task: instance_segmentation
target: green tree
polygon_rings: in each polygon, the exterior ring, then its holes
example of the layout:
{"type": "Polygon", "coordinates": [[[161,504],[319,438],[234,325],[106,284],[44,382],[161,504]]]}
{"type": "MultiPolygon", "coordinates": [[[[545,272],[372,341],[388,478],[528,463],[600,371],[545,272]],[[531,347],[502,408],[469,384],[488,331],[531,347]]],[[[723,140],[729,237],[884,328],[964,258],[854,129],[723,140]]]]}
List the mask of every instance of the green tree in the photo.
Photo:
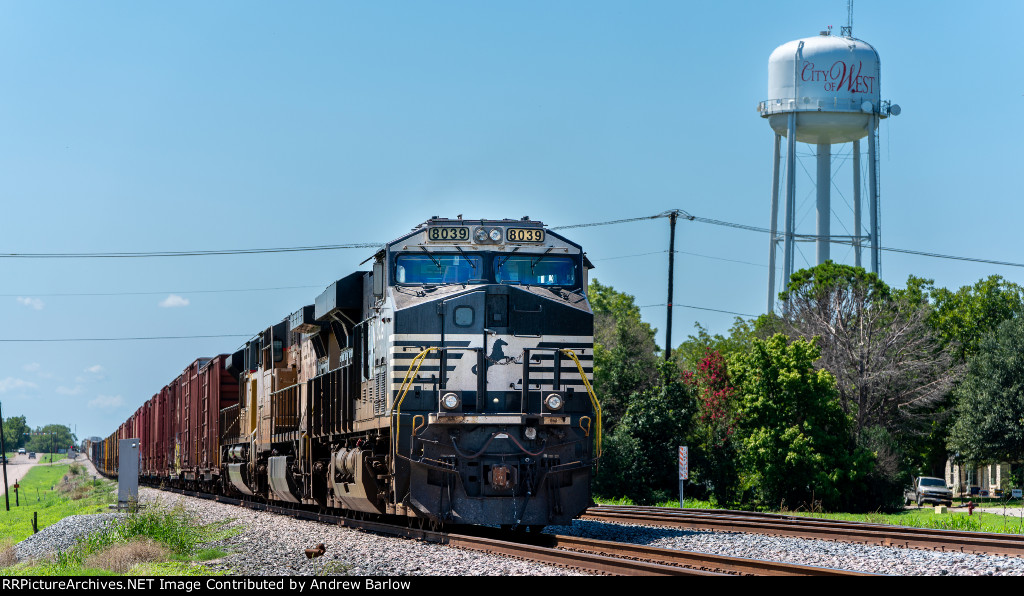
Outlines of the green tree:
{"type": "Polygon", "coordinates": [[[71,446],[77,443],[77,439],[68,426],[55,424],[51,424],[41,427],[37,427],[34,431],[25,431],[31,433],[26,448],[31,451],[42,452],[51,452],[61,449],[67,449],[71,446]]]}
{"type": "MultiPolygon", "coordinates": [[[[708,349],[695,370],[683,372],[683,381],[695,389],[698,406],[698,413],[694,437],[698,443],[692,451],[691,484],[701,485],[708,492],[712,494],[720,505],[731,505],[739,499],[738,446],[736,431],[739,419],[738,408],[738,395],[731,383],[726,359],[720,352],[708,349]]],[[[743,353],[736,351],[734,355],[743,353]]]]}
{"type": "Polygon", "coordinates": [[[950,429],[948,447],[951,452],[959,454],[961,460],[974,463],[1017,461],[1024,459],[1024,355],[1024,319],[1005,320],[993,334],[989,334],[980,340],[977,353],[968,360],[968,369],[963,381],[953,392],[955,403],[955,417],[950,429]]]}
{"type": "Polygon", "coordinates": [[[736,317],[729,331],[729,336],[718,334],[711,335],[699,322],[695,323],[696,335],[692,334],[675,349],[672,356],[678,362],[681,370],[695,371],[699,369],[703,361],[709,352],[715,352],[726,358],[749,350],[750,340],[756,336],[756,319],[746,320],[740,317],[736,317]]]}
{"type": "Polygon", "coordinates": [[[894,292],[873,273],[867,272],[862,268],[828,262],[794,273],[786,291],[780,294],[791,334],[806,339],[817,337],[822,356],[817,366],[827,369],[835,377],[842,407],[854,419],[854,435],[859,436],[865,429],[878,426],[894,433],[922,433],[934,417],[936,403],[940,402],[952,386],[959,372],[928,321],[933,312],[921,293],[894,292]]]}
{"type": "Polygon", "coordinates": [[[749,353],[738,358],[732,369],[733,381],[740,394],[739,433],[741,438],[742,483],[756,505],[772,507],[797,507],[820,502],[825,509],[836,509],[846,503],[854,487],[870,467],[870,455],[851,447],[850,419],[841,407],[834,377],[827,370],[817,370],[814,364],[821,354],[815,342],[798,339],[791,342],[781,333],[765,341],[754,339],[749,353]]]}
{"type": "Polygon", "coordinates": [[[605,428],[610,434],[624,415],[630,396],[654,388],[658,383],[658,355],[659,349],[654,340],[656,330],[642,320],[639,308],[631,295],[615,291],[612,287],[603,285],[595,279],[589,285],[588,296],[594,315],[594,389],[602,407],[605,428]]]}
{"type": "MultiPolygon", "coordinates": [[[[1024,288],[995,275],[980,280],[971,286],[963,286],[954,291],[943,288],[935,288],[932,280],[911,276],[903,293],[932,302],[932,312],[927,320],[944,347],[953,357],[954,363],[961,366],[978,353],[983,336],[994,333],[1002,322],[1024,316],[1024,288]]],[[[911,469],[933,475],[940,475],[948,458],[947,447],[955,414],[951,393],[947,391],[945,395],[934,404],[934,416],[924,437],[900,436],[901,441],[906,445],[911,469]]]]}
{"type": "Polygon", "coordinates": [[[978,351],[982,338],[996,330],[1002,322],[1024,315],[1024,288],[996,275],[978,281],[972,286],[963,286],[955,291],[942,288],[935,288],[932,281],[911,276],[906,290],[931,299],[934,307],[929,322],[945,345],[949,345],[958,361],[964,362],[978,351]]]}
{"type": "Polygon", "coordinates": [[[30,429],[26,422],[25,416],[17,416],[15,417],[10,417],[3,421],[3,427],[5,448],[9,451],[15,451],[26,444],[28,437],[25,435],[30,429]]]}
{"type": "Polygon", "coordinates": [[[677,446],[690,444],[697,407],[692,390],[682,381],[678,369],[673,362],[660,362],[658,366],[660,383],[654,387],[633,395],[623,418],[606,443],[604,455],[594,489],[596,493],[610,497],[628,497],[637,503],[648,504],[669,500],[678,492],[677,457],[677,446]]]}

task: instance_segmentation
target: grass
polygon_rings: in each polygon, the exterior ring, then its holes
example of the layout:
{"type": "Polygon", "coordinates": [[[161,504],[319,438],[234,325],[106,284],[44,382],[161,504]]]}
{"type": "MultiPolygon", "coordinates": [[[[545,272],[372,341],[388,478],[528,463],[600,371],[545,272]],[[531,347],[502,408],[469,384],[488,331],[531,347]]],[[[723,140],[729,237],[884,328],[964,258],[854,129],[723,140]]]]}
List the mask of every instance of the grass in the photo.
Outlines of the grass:
{"type": "Polygon", "coordinates": [[[170,508],[158,503],[132,512],[124,519],[79,540],[75,547],[57,554],[52,560],[32,563],[21,563],[6,569],[0,569],[0,574],[57,576],[80,575],[209,575],[216,572],[193,562],[219,558],[228,553],[204,545],[225,538],[239,531],[228,527],[230,521],[202,524],[196,515],[188,512],[180,505],[170,508]]]}
{"type": "Polygon", "coordinates": [[[36,466],[20,481],[19,500],[22,506],[16,506],[12,489],[10,512],[0,509],[0,575],[76,576],[81,575],[209,575],[212,571],[194,562],[220,558],[226,555],[225,551],[207,546],[209,542],[222,539],[235,532],[227,527],[228,521],[205,525],[181,506],[171,508],[159,503],[135,511],[122,521],[81,539],[73,549],[59,553],[50,561],[15,563],[13,545],[31,535],[33,514],[38,514],[38,525],[40,530],[68,516],[106,512],[116,501],[116,482],[104,479],[93,479],[79,463],[36,466]]]}
{"type": "Polygon", "coordinates": [[[94,480],[86,474],[80,465],[70,464],[56,464],[52,466],[36,466],[21,480],[16,500],[13,488],[9,491],[10,512],[0,508],[0,541],[7,540],[17,543],[31,535],[33,514],[38,514],[38,529],[43,529],[71,515],[88,514],[107,511],[107,506],[116,501],[116,483],[101,479],[94,480]],[[68,482],[61,482],[66,475],[73,477],[68,482]],[[73,465],[79,473],[71,473],[73,465]]]}
{"type": "MultiPolygon", "coordinates": [[[[780,510],[773,513],[888,525],[950,530],[1019,534],[1024,534],[1024,518],[976,511],[970,516],[965,508],[961,508],[962,503],[958,500],[953,503],[959,507],[947,509],[947,513],[935,513],[934,507],[926,506],[919,508],[912,506],[905,510],[893,513],[876,512],[864,514],[842,513],[828,513],[820,511],[798,510],[780,510]]],[[[1004,507],[1021,508],[1021,500],[1003,501],[996,499],[987,499],[980,505],[976,499],[975,504],[993,509],[1004,507]]],[[[713,502],[693,499],[685,499],[685,508],[707,509],[724,508],[713,502]]],[[[635,505],[629,498],[612,499],[595,498],[595,502],[604,505],[618,506],[635,505]]],[[[669,508],[679,508],[679,501],[663,501],[654,506],[669,508]]]]}

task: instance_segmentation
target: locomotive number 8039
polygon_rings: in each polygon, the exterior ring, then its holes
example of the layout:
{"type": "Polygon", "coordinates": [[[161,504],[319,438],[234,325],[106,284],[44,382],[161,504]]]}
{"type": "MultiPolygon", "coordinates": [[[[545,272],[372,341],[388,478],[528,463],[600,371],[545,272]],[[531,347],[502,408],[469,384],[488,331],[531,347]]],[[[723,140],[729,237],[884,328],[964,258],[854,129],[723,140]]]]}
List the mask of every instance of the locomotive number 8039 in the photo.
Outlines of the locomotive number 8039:
{"type": "Polygon", "coordinates": [[[601,412],[591,385],[593,369],[593,316],[586,293],[589,262],[580,246],[527,217],[520,220],[456,220],[434,217],[381,248],[372,258],[372,270],[354,272],[333,283],[311,303],[259,332],[234,353],[196,359],[180,376],[162,388],[109,438],[90,446],[90,455],[104,474],[117,472],[117,438],[140,438],[140,476],[146,481],[341,512],[405,517],[429,524],[475,524],[536,527],[569,522],[591,504],[591,476],[601,453],[601,412]]]}

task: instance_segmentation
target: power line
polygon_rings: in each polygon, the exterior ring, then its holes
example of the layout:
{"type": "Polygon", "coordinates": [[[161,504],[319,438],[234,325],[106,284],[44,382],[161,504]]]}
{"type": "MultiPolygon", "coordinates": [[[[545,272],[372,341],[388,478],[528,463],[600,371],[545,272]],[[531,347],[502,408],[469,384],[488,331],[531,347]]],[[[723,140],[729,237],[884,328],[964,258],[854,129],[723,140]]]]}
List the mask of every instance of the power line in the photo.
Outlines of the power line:
{"type": "Polygon", "coordinates": [[[320,288],[323,286],[309,285],[303,286],[290,286],[263,288],[235,289],[197,290],[182,291],[178,290],[172,291],[123,292],[95,293],[26,293],[28,292],[5,294],[0,294],[0,297],[20,297],[24,296],[41,297],[103,296],[122,296],[145,295],[186,294],[219,293],[246,292],[275,291],[280,290],[320,288]]]}
{"type": "Polygon", "coordinates": [[[102,338],[70,338],[38,339],[34,338],[28,339],[0,339],[0,342],[9,343],[42,342],[92,342],[129,341],[163,340],[176,339],[191,339],[222,338],[243,337],[248,338],[253,336],[253,334],[222,334],[220,335],[202,335],[180,336],[126,337],[102,338]]]}
{"type": "Polygon", "coordinates": [[[351,244],[325,245],[317,246],[244,249],[172,251],[136,252],[105,252],[83,253],[0,253],[0,258],[142,258],[165,257],[204,256],[281,253],[338,250],[361,248],[380,248],[385,243],[355,243],[351,244]]]}
{"type": "MultiPolygon", "coordinates": [[[[731,311],[688,305],[673,303],[673,307],[680,307],[694,309],[717,312],[753,318],[759,316],[746,313],[742,313],[731,311]]],[[[639,306],[638,308],[659,307],[666,307],[667,303],[662,303],[660,304],[652,304],[639,306]]]]}
{"type": "MultiPolygon", "coordinates": [[[[878,250],[927,257],[1015,267],[1024,267],[1024,263],[1011,262],[980,258],[944,254],[932,252],[881,246],[878,250]]],[[[686,214],[685,218],[691,221],[724,227],[762,233],[771,233],[769,229],[761,227],[690,215],[686,214]]],[[[609,225],[667,217],[671,210],[657,214],[645,217],[607,221],[569,226],[553,227],[549,229],[563,229],[609,225]]],[[[817,240],[820,236],[811,234],[798,234],[794,236],[800,240],[817,240]]],[[[837,239],[830,236],[829,241],[836,244],[848,244],[852,243],[852,238],[837,239]]],[[[685,211],[679,210],[684,215],[685,211]]]]}
{"type": "MultiPolygon", "coordinates": [[[[340,250],[363,248],[378,248],[387,243],[376,242],[312,246],[243,249],[177,251],[65,253],[0,253],[0,258],[136,258],[234,255],[280,253],[340,250]]],[[[769,229],[761,227],[696,216],[678,208],[660,213],[646,216],[596,222],[548,227],[552,230],[562,230],[621,224],[669,217],[674,212],[679,216],[688,220],[713,225],[763,233],[770,233],[769,229]]],[[[879,247],[879,250],[927,257],[1015,267],[1024,267],[1024,263],[1020,263],[945,254],[890,247],[879,247]]],[[[801,240],[818,240],[818,235],[799,234],[794,236],[801,240]]],[[[830,242],[840,244],[852,244],[852,238],[838,239],[831,237],[830,242]]]]}

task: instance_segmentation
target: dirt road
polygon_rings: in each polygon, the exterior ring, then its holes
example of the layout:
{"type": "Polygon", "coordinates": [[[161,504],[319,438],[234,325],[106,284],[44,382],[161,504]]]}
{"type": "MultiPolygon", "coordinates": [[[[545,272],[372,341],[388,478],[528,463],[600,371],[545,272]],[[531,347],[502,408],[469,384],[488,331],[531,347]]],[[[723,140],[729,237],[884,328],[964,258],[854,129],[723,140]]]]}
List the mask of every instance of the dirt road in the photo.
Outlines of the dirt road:
{"type": "MultiPolygon", "coordinates": [[[[12,486],[23,478],[34,466],[45,463],[37,458],[30,459],[28,454],[17,454],[9,461],[6,467],[7,479],[7,486],[12,486]]],[[[4,495],[3,474],[0,470],[0,496],[4,495]]],[[[10,492],[13,496],[13,487],[10,492]]],[[[67,463],[63,459],[61,463],[67,463]]]]}

